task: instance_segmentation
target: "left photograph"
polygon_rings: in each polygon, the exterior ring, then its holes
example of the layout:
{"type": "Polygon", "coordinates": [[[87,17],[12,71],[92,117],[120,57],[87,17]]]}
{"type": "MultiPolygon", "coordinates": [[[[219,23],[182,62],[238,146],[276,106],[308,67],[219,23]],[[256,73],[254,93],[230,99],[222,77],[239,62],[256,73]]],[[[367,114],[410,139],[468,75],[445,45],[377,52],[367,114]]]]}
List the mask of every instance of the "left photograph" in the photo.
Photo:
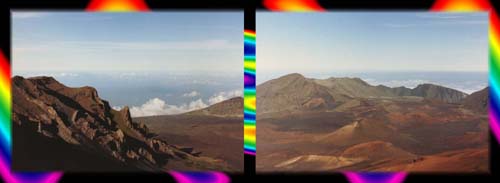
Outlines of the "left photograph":
{"type": "Polygon", "coordinates": [[[18,171],[116,172],[131,171],[162,172],[169,170],[243,172],[243,36],[243,12],[170,12],[148,13],[101,13],[12,11],[11,49],[12,67],[12,170],[18,171]]]}

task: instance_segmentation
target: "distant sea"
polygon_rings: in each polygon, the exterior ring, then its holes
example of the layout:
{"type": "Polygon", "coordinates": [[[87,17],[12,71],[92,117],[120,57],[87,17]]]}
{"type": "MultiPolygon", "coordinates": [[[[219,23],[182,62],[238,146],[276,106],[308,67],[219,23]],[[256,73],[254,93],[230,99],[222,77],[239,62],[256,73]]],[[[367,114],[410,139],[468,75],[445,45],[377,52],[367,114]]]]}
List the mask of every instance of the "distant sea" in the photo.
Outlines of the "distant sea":
{"type": "MultiPolygon", "coordinates": [[[[124,106],[129,106],[133,116],[163,115],[180,113],[198,109],[237,96],[242,96],[243,82],[243,73],[205,73],[201,72],[189,73],[147,72],[21,72],[17,71],[12,74],[26,77],[39,76],[52,76],[62,83],[70,87],[92,86],[96,88],[100,97],[109,101],[111,106],[118,109],[124,106]]],[[[482,89],[488,85],[488,72],[483,72],[332,72],[328,73],[300,73],[309,78],[323,79],[331,77],[358,77],[372,85],[383,85],[391,87],[403,86],[413,88],[420,84],[427,83],[435,84],[459,90],[469,94],[482,89]]],[[[258,84],[290,73],[281,73],[275,72],[268,74],[257,72],[258,84]]]]}
{"type": "Polygon", "coordinates": [[[131,112],[140,115],[158,115],[163,114],[178,113],[205,107],[209,105],[223,100],[242,95],[243,83],[243,73],[203,73],[199,72],[191,73],[146,72],[137,72],[14,72],[13,75],[20,75],[24,77],[41,76],[51,76],[60,82],[70,87],[74,87],[91,86],[97,89],[100,98],[109,101],[111,106],[118,109],[124,106],[135,107],[131,112]]]}
{"type": "MultiPolygon", "coordinates": [[[[369,72],[343,72],[317,73],[300,73],[304,76],[310,78],[325,79],[331,77],[358,77],[372,85],[379,85],[379,84],[391,87],[395,87],[404,86],[409,88],[413,88],[420,84],[426,83],[430,83],[456,89],[469,94],[476,91],[483,89],[488,86],[488,72],[438,72],[434,71],[430,72],[420,72],[416,71],[402,72],[375,72],[371,71],[369,72]]],[[[284,74],[275,73],[271,74],[263,73],[257,73],[258,82],[259,84],[268,80],[284,75],[284,74]]]]}

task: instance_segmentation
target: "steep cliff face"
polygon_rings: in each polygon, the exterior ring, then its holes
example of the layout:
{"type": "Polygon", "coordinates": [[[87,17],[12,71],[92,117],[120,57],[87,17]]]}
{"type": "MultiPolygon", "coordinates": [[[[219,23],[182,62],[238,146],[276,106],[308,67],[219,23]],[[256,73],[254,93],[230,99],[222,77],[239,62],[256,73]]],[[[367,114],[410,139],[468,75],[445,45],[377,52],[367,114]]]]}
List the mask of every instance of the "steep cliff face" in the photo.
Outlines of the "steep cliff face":
{"type": "Polygon", "coordinates": [[[35,77],[27,79],[17,76],[12,79],[12,95],[13,99],[12,116],[14,136],[13,149],[13,166],[19,169],[35,169],[46,166],[45,164],[29,164],[30,160],[35,163],[37,158],[53,158],[53,161],[60,162],[57,166],[48,168],[61,170],[80,171],[107,170],[112,167],[109,171],[136,170],[161,171],[171,161],[186,163],[185,167],[195,166],[206,167],[213,167],[220,170],[225,169],[223,165],[217,165],[216,160],[199,157],[199,153],[172,145],[163,140],[157,139],[144,124],[133,123],[128,107],[118,111],[112,109],[107,101],[100,99],[96,90],[92,87],[70,88],[49,77],[35,77]],[[55,144],[53,149],[40,148],[43,143],[55,144]]]}

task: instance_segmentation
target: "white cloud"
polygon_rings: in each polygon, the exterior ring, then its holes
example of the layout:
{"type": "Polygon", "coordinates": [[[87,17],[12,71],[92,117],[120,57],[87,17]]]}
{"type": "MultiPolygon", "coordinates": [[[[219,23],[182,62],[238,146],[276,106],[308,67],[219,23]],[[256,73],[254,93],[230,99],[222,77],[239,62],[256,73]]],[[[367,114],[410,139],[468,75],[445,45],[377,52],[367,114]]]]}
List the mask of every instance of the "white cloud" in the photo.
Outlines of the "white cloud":
{"type": "Polygon", "coordinates": [[[421,18],[438,19],[455,19],[462,18],[466,16],[465,14],[447,13],[423,13],[425,14],[420,13],[418,14],[416,14],[416,16],[421,18]]]}
{"type": "Polygon", "coordinates": [[[441,21],[437,21],[429,22],[430,25],[488,25],[489,22],[488,19],[483,19],[485,20],[459,20],[441,21]]]}
{"type": "Polygon", "coordinates": [[[420,84],[428,83],[432,83],[431,81],[418,79],[399,80],[392,80],[382,81],[374,79],[368,78],[369,79],[364,79],[364,80],[372,85],[384,85],[390,87],[398,87],[403,86],[409,88],[414,88],[420,84]]]}
{"type": "Polygon", "coordinates": [[[200,95],[200,93],[196,91],[191,91],[193,92],[185,93],[181,96],[186,97],[195,97],[200,95]]]}
{"type": "Polygon", "coordinates": [[[453,82],[438,82],[427,80],[418,79],[396,80],[392,80],[382,81],[374,79],[369,78],[365,79],[364,80],[370,84],[375,86],[378,85],[382,85],[390,87],[398,87],[403,86],[412,89],[416,87],[421,84],[429,83],[430,84],[434,84],[454,89],[461,91],[468,94],[478,91],[485,88],[487,85],[487,83],[475,82],[475,81],[453,82]]]}
{"type": "Polygon", "coordinates": [[[462,14],[448,13],[432,13],[420,14],[420,13],[415,15],[425,20],[424,22],[416,23],[386,23],[382,25],[390,28],[406,28],[426,26],[432,26],[463,25],[488,25],[488,19],[486,15],[481,13],[466,14],[460,13],[462,14]],[[474,18],[479,15],[484,16],[481,18],[474,18]]]}
{"type": "Polygon", "coordinates": [[[191,101],[187,107],[187,109],[185,110],[189,111],[203,108],[208,107],[208,105],[204,103],[201,99],[197,99],[199,100],[191,101]]]}
{"type": "Polygon", "coordinates": [[[464,25],[486,25],[488,24],[488,20],[448,20],[444,21],[431,21],[418,24],[404,23],[386,23],[381,26],[392,28],[411,28],[415,27],[432,26],[438,26],[457,25],[459,26],[464,25]]]}
{"type": "MultiPolygon", "coordinates": [[[[187,112],[208,107],[208,105],[204,103],[201,99],[196,100],[186,104],[178,105],[171,105],[167,104],[164,100],[158,98],[154,98],[149,100],[145,103],[140,106],[132,106],[130,109],[131,116],[134,117],[148,116],[165,115],[178,114],[187,112]]],[[[112,108],[116,110],[122,109],[121,108],[116,106],[112,108]]]]}
{"type": "Polygon", "coordinates": [[[36,12],[12,12],[12,18],[17,19],[33,18],[37,18],[42,17],[48,15],[48,13],[36,12]]]}
{"type": "Polygon", "coordinates": [[[212,105],[234,97],[242,96],[243,94],[242,90],[234,90],[232,91],[224,92],[220,92],[214,95],[208,99],[209,104],[212,105]]]}
{"type": "Polygon", "coordinates": [[[138,50],[157,51],[180,51],[203,50],[233,50],[240,49],[240,44],[232,43],[226,40],[218,39],[209,39],[211,40],[189,41],[167,41],[145,42],[137,42],[123,41],[119,42],[113,41],[112,42],[106,41],[57,41],[25,45],[14,46],[13,49],[16,52],[43,52],[50,51],[73,50],[77,50],[82,52],[97,51],[108,51],[111,49],[114,51],[134,51],[138,50]]]}
{"type": "MultiPolygon", "coordinates": [[[[220,92],[215,94],[208,99],[208,104],[204,102],[201,98],[190,102],[179,105],[170,105],[165,101],[159,98],[154,98],[149,100],[145,103],[139,106],[134,106],[130,107],[130,112],[132,117],[150,116],[163,115],[167,115],[178,114],[200,109],[205,108],[216,103],[235,97],[242,96],[243,94],[242,90],[231,90],[233,91],[220,92]]],[[[193,92],[187,93],[183,95],[190,96],[200,96],[200,92],[194,91],[193,92]]],[[[113,109],[117,110],[121,110],[123,108],[120,106],[114,106],[113,109]]]]}
{"type": "Polygon", "coordinates": [[[19,72],[14,71],[13,74],[14,75],[21,75],[27,77],[45,76],[52,76],[57,78],[68,77],[77,77],[81,76],[77,73],[61,72],[45,72],[21,71],[17,71],[19,72]]]}
{"type": "Polygon", "coordinates": [[[58,74],[60,75],[58,76],[65,77],[78,77],[79,75],[80,74],[72,73],[67,73],[63,72],[58,74]]]}

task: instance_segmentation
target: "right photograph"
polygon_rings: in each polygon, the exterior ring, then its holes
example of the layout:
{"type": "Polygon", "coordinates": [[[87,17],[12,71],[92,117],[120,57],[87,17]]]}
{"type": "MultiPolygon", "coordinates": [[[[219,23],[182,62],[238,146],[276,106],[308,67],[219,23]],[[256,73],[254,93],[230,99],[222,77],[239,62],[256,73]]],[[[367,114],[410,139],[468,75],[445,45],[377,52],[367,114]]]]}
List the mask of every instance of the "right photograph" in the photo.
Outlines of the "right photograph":
{"type": "Polygon", "coordinates": [[[257,172],[305,172],[332,173],[338,171],[389,172],[397,171],[434,173],[488,173],[490,167],[488,102],[489,98],[488,73],[488,13],[377,12],[296,13],[257,12],[256,21],[257,43],[256,47],[257,67],[257,143],[256,166],[257,172]]]}

